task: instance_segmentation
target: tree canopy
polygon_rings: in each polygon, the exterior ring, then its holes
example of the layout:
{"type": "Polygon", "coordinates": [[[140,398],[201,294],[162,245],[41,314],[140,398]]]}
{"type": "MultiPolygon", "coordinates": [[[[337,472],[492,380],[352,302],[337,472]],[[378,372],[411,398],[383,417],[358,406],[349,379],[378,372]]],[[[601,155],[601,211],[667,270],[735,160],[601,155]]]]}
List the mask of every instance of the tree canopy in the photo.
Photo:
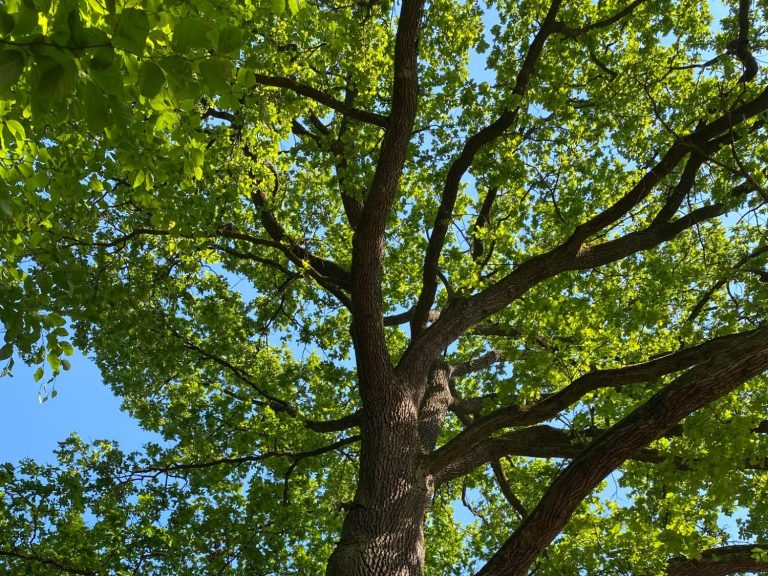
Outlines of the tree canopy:
{"type": "Polygon", "coordinates": [[[438,575],[720,575],[768,570],[768,187],[768,76],[765,71],[768,7],[765,1],[637,0],[270,0],[3,0],[0,7],[0,314],[5,337],[0,354],[7,375],[18,358],[36,367],[42,398],[54,396],[75,347],[92,356],[129,413],[164,441],[127,454],[107,438],[89,445],[75,436],[62,440],[55,465],[25,461],[0,467],[0,564],[13,574],[144,575],[308,574],[401,576],[438,575]]]}

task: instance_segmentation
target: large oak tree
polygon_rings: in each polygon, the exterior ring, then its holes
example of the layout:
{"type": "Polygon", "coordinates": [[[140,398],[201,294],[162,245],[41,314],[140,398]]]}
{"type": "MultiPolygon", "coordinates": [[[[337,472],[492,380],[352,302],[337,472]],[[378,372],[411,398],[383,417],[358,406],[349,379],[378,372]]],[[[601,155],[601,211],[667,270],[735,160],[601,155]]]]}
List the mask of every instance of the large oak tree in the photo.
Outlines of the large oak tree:
{"type": "Polygon", "coordinates": [[[370,0],[7,0],[0,4],[0,318],[4,326],[6,373],[16,357],[36,366],[42,399],[76,384],[61,375],[75,346],[93,356],[126,410],[164,441],[128,455],[107,440],[88,446],[75,436],[61,443],[56,466],[25,461],[0,468],[0,565],[14,574],[252,574],[405,575],[720,574],[768,570],[768,291],[767,168],[768,77],[763,66],[768,38],[768,5],[764,1],[580,0],[370,0]]]}

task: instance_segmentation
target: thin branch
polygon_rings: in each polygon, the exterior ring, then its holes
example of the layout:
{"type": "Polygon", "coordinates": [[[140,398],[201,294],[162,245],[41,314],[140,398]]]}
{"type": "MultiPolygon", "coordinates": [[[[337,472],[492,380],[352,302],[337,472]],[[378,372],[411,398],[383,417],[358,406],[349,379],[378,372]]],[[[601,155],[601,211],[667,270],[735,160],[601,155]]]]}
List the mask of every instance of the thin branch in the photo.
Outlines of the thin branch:
{"type": "Polygon", "coordinates": [[[156,466],[133,470],[130,474],[163,474],[181,471],[203,469],[225,465],[238,465],[259,462],[272,458],[280,457],[289,458],[295,464],[305,459],[331,452],[360,440],[360,435],[353,435],[337,441],[329,445],[310,450],[297,452],[288,450],[279,450],[269,451],[256,455],[223,457],[205,461],[170,464],[166,466],[156,466]]]}
{"type": "Polygon", "coordinates": [[[259,386],[256,383],[243,369],[236,366],[226,359],[218,355],[208,351],[187,339],[177,332],[173,330],[171,332],[174,336],[182,341],[184,348],[195,352],[201,356],[228,370],[239,380],[263,397],[269,400],[269,405],[275,412],[285,412],[292,416],[296,417],[298,413],[297,409],[289,403],[274,396],[268,393],[259,386]]]}
{"type": "Polygon", "coordinates": [[[309,130],[302,124],[297,120],[293,119],[291,125],[291,129],[292,133],[298,136],[303,137],[307,137],[311,139],[318,145],[320,144],[320,137],[309,130]]]}
{"type": "Polygon", "coordinates": [[[479,235],[480,231],[486,227],[490,219],[490,214],[498,192],[498,187],[491,187],[488,191],[484,199],[479,212],[471,229],[471,255],[476,264],[481,261],[484,251],[484,244],[479,235]]]}
{"type": "Polygon", "coordinates": [[[495,460],[491,462],[491,466],[500,489],[508,503],[517,511],[521,518],[524,518],[528,513],[524,505],[516,495],[514,494],[504,473],[499,460],[495,460]]]}
{"type": "Polygon", "coordinates": [[[609,17],[583,26],[578,28],[573,28],[561,22],[556,22],[556,32],[573,38],[594,30],[608,27],[618,22],[633,12],[637,6],[642,4],[647,0],[633,0],[628,6],[609,17]]]}
{"type": "Polygon", "coordinates": [[[293,272],[280,263],[271,259],[265,258],[251,252],[243,252],[223,246],[213,244],[206,247],[209,249],[224,253],[237,259],[247,260],[256,262],[277,270],[281,272],[288,277],[299,277],[297,273],[293,272]]]}
{"type": "Polygon", "coordinates": [[[254,75],[257,85],[267,86],[287,89],[292,91],[299,95],[307,97],[323,105],[357,120],[384,128],[388,128],[389,120],[386,116],[358,109],[343,102],[318,89],[287,77],[271,76],[258,73],[254,75]]]}
{"type": "MultiPolygon", "coordinates": [[[[347,116],[343,116],[341,120],[337,136],[331,146],[331,152],[336,156],[335,167],[342,202],[345,213],[350,226],[353,230],[357,228],[363,208],[363,203],[346,189],[346,177],[349,166],[347,157],[345,153],[344,137],[349,128],[349,124],[347,116]]],[[[350,106],[354,105],[357,92],[349,87],[350,80],[347,78],[347,86],[344,103],[350,106]]],[[[320,120],[312,116],[313,122],[317,129],[322,131],[324,126],[320,120]]]]}
{"type": "Polygon", "coordinates": [[[96,576],[98,572],[75,567],[68,564],[57,559],[53,558],[24,553],[9,549],[4,548],[0,548],[0,556],[18,559],[25,562],[29,562],[43,565],[70,574],[81,576],[96,576]]]}
{"type": "MultiPolygon", "coordinates": [[[[488,323],[486,324],[479,324],[472,329],[471,333],[472,335],[501,337],[523,339],[530,339],[543,349],[553,352],[557,352],[557,346],[549,339],[538,334],[530,335],[525,335],[518,329],[513,326],[497,323],[488,323]]],[[[552,339],[568,344],[574,344],[574,339],[564,336],[560,336],[552,339]]]]}
{"type": "MultiPolygon", "coordinates": [[[[261,189],[257,188],[251,192],[251,200],[259,209],[262,223],[267,233],[289,259],[301,269],[305,269],[316,282],[331,293],[348,309],[351,305],[351,301],[346,293],[351,289],[351,279],[349,273],[333,261],[318,257],[296,242],[291,239],[272,212],[266,208],[268,201],[265,193],[261,189]]],[[[275,190],[278,185],[278,178],[275,172],[275,190]]]]}
{"type": "MultiPolygon", "coordinates": [[[[428,313],[434,303],[437,287],[437,274],[440,257],[448,230],[453,218],[453,212],[461,181],[471,165],[477,153],[483,148],[497,139],[516,122],[520,109],[519,103],[515,108],[506,110],[491,124],[483,128],[466,140],[460,154],[453,161],[448,171],[444,184],[439,205],[426,251],[422,271],[422,288],[417,302],[414,308],[414,315],[411,321],[411,332],[416,337],[426,326],[428,313]]],[[[542,25],[532,41],[511,92],[521,100],[526,93],[547,39],[554,31],[555,19],[563,0],[552,0],[542,25]]]]}
{"type": "MultiPolygon", "coordinates": [[[[692,323],[701,313],[705,306],[719,289],[729,282],[727,278],[723,278],[716,281],[699,299],[687,317],[685,323],[692,323]]],[[[744,266],[752,259],[763,254],[768,251],[768,244],[757,248],[748,254],[742,257],[731,269],[733,271],[739,270],[744,266]]]]}

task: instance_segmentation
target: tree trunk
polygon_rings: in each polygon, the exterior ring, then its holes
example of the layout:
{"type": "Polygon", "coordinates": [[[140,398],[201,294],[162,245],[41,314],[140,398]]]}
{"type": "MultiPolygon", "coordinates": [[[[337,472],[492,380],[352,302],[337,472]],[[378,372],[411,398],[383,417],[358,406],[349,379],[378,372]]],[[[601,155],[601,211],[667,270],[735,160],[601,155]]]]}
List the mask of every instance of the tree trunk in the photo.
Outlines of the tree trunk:
{"type": "Polygon", "coordinates": [[[433,484],[421,465],[420,444],[418,430],[418,403],[402,388],[397,401],[391,401],[386,405],[369,405],[362,418],[362,438],[360,462],[360,475],[356,495],[345,519],[340,540],[328,563],[326,576],[421,576],[424,566],[424,519],[433,494],[433,484]]]}

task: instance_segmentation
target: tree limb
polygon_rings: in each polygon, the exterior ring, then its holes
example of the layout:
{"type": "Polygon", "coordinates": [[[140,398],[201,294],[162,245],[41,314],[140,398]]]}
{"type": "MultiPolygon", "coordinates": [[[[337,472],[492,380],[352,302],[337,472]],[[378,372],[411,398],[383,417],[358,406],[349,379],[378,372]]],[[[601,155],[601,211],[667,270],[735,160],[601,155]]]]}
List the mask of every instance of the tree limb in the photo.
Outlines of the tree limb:
{"type": "Polygon", "coordinates": [[[644,3],[647,0],[635,0],[621,10],[607,18],[576,28],[571,27],[561,22],[555,23],[556,32],[573,38],[591,31],[611,26],[632,13],[636,7],[644,3]]]}
{"type": "Polygon", "coordinates": [[[768,109],[768,87],[756,97],[693,131],[689,135],[677,138],[660,160],[636,182],[626,194],[611,206],[577,227],[571,235],[557,247],[524,261],[499,281],[469,298],[455,299],[438,320],[413,339],[398,365],[398,371],[404,372],[423,371],[424,358],[435,358],[453,341],[479,322],[502,309],[541,282],[565,271],[599,266],[631,254],[633,249],[640,250],[647,249],[672,238],[680,231],[708,217],[714,217],[722,213],[722,208],[707,206],[673,222],[649,226],[641,235],[640,241],[629,245],[622,238],[602,245],[596,250],[581,251],[588,238],[616,221],[649,195],[656,186],[669,176],[691,151],[708,156],[728,141],[722,134],[729,134],[734,126],[768,109]],[[623,252],[612,249],[622,245],[629,250],[623,252]]]}
{"type": "Polygon", "coordinates": [[[757,74],[759,68],[756,60],[750,49],[749,30],[750,25],[749,20],[749,15],[751,0],[739,0],[738,15],[738,36],[736,40],[731,41],[728,45],[728,53],[735,55],[743,67],[743,72],[739,80],[740,83],[744,83],[753,79],[757,74]]]}
{"type": "Polygon", "coordinates": [[[96,576],[98,572],[75,567],[68,564],[57,559],[31,554],[27,554],[10,549],[4,548],[0,548],[0,556],[18,559],[25,562],[29,562],[43,565],[65,573],[81,576],[96,576]]]}
{"type": "Polygon", "coordinates": [[[170,464],[166,466],[156,466],[133,470],[130,475],[163,474],[181,471],[203,469],[224,465],[237,465],[258,462],[271,458],[280,457],[289,458],[295,464],[307,458],[324,454],[359,441],[360,435],[353,435],[337,441],[329,445],[310,450],[297,452],[286,450],[267,451],[257,455],[223,457],[205,461],[170,464]]]}
{"type": "Polygon", "coordinates": [[[479,263],[484,253],[484,244],[479,237],[479,231],[487,226],[490,219],[490,214],[498,192],[498,187],[491,187],[488,191],[484,198],[481,208],[476,218],[471,230],[471,256],[476,263],[479,263]]]}
{"type": "MultiPolygon", "coordinates": [[[[434,301],[437,288],[437,274],[440,257],[448,230],[453,218],[453,212],[461,180],[471,165],[477,153],[484,147],[497,139],[516,122],[520,109],[519,105],[512,109],[505,110],[496,121],[478,131],[466,141],[459,156],[454,160],[449,169],[444,184],[440,202],[426,251],[422,272],[422,287],[411,322],[411,332],[415,337],[425,328],[429,311],[434,301]]],[[[562,0],[552,0],[542,25],[532,41],[517,77],[511,93],[522,99],[526,92],[547,39],[553,32],[553,28],[562,0]]]]}
{"type": "Polygon", "coordinates": [[[303,425],[307,428],[317,432],[337,432],[346,430],[360,425],[360,412],[358,411],[334,420],[327,420],[323,421],[317,420],[306,420],[303,425]]]}
{"type": "Polygon", "coordinates": [[[416,116],[418,104],[418,46],[423,16],[424,0],[403,0],[395,40],[393,82],[390,119],[383,138],[374,174],[352,242],[352,335],[358,367],[365,366],[360,372],[360,388],[364,403],[370,390],[369,375],[378,374],[376,387],[382,394],[381,398],[384,402],[388,396],[392,370],[384,331],[382,301],[382,269],[385,246],[385,233],[387,220],[397,193],[416,116]]]}
{"type": "Polygon", "coordinates": [[[386,116],[358,109],[339,100],[316,88],[287,77],[271,76],[258,73],[254,75],[257,85],[267,86],[287,89],[292,91],[301,96],[305,96],[327,107],[357,120],[384,128],[388,128],[389,120],[386,116]]]}
{"type": "Polygon", "coordinates": [[[522,576],[567,522],[578,505],[597,485],[608,474],[690,414],[727,394],[750,379],[768,369],[768,328],[763,327],[740,339],[737,345],[726,353],[715,354],[708,360],[687,371],[657,393],[596,439],[557,476],[533,511],[526,517],[514,533],[477,574],[481,576],[522,576]]]}
{"type": "MultiPolygon", "coordinates": [[[[518,456],[533,458],[543,458],[574,459],[584,451],[590,441],[604,434],[606,430],[592,429],[583,434],[568,430],[547,425],[538,425],[519,429],[482,441],[463,457],[442,470],[434,477],[437,484],[443,483],[465,475],[486,464],[493,464],[503,457],[518,456]]],[[[678,470],[690,471],[693,463],[678,457],[671,458],[655,449],[643,448],[632,455],[629,459],[642,462],[657,464],[669,459],[678,470]]],[[[768,470],[768,460],[754,462],[746,460],[743,464],[743,470],[768,470]]],[[[664,433],[664,436],[675,435],[678,431],[673,429],[673,434],[664,433]]]]}
{"type": "Polygon", "coordinates": [[[310,276],[321,286],[326,289],[332,294],[347,308],[351,307],[351,302],[347,294],[351,287],[350,273],[334,262],[317,256],[290,238],[272,212],[266,209],[267,198],[264,192],[257,188],[251,194],[251,200],[260,210],[261,221],[268,234],[291,261],[301,269],[307,270],[310,276]]]}
{"type": "Polygon", "coordinates": [[[515,426],[528,426],[551,419],[589,393],[600,388],[610,387],[615,388],[631,384],[652,381],[662,376],[678,372],[703,363],[718,354],[728,354],[744,342],[759,334],[759,329],[711,339],[699,345],[666,354],[643,363],[616,368],[591,371],[578,378],[563,389],[531,405],[508,405],[478,419],[428,457],[429,465],[435,473],[461,459],[478,443],[504,428],[515,426]]]}
{"type": "Polygon", "coordinates": [[[667,570],[667,576],[724,576],[740,572],[755,572],[768,570],[768,561],[755,559],[753,553],[756,549],[763,550],[768,550],[768,546],[764,544],[745,544],[741,545],[724,546],[703,551],[700,559],[677,558],[670,561],[667,570]]]}
{"type": "Polygon", "coordinates": [[[521,518],[524,518],[528,513],[524,505],[511,489],[508,481],[504,473],[499,460],[495,460],[491,462],[491,466],[500,489],[508,503],[517,511],[521,518]]]}
{"type": "Polygon", "coordinates": [[[481,356],[453,366],[451,368],[451,376],[456,377],[461,377],[487,368],[497,363],[504,361],[505,358],[503,353],[497,350],[493,350],[486,353],[481,356]]]}
{"type": "MultiPolygon", "coordinates": [[[[413,307],[403,312],[387,316],[384,317],[384,326],[398,326],[409,322],[413,315],[413,307]]],[[[436,321],[440,314],[440,311],[434,309],[429,312],[428,321],[436,321]]]]}

